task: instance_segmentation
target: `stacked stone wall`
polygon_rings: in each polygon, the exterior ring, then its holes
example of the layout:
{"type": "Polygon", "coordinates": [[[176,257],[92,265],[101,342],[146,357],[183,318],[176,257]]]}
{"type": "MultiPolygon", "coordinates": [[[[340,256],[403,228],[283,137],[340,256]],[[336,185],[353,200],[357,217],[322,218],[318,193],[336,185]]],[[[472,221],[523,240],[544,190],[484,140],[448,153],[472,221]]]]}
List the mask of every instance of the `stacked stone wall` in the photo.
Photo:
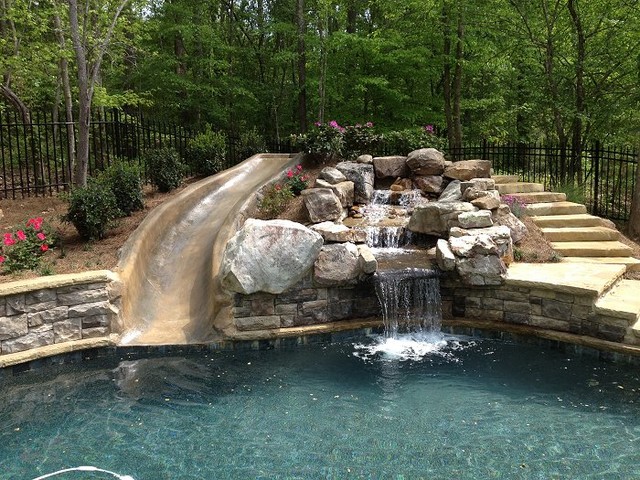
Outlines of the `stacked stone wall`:
{"type": "Polygon", "coordinates": [[[0,284],[0,354],[9,354],[44,346],[78,340],[108,336],[117,328],[121,295],[121,285],[116,276],[107,271],[74,275],[60,275],[28,281],[0,284]]]}
{"type": "Polygon", "coordinates": [[[464,318],[524,325],[598,338],[615,342],[623,342],[629,326],[629,321],[597,313],[594,306],[596,299],[593,295],[559,292],[551,290],[504,285],[494,287],[468,286],[462,284],[459,280],[448,277],[442,279],[441,290],[443,305],[443,314],[447,319],[464,318]]]}
{"type": "Polygon", "coordinates": [[[314,286],[312,278],[308,277],[296,286],[280,294],[257,293],[248,295],[235,294],[233,313],[236,328],[241,331],[260,330],[321,324],[343,320],[373,317],[380,317],[381,312],[372,281],[366,281],[352,287],[332,287],[326,288],[314,286]]]}

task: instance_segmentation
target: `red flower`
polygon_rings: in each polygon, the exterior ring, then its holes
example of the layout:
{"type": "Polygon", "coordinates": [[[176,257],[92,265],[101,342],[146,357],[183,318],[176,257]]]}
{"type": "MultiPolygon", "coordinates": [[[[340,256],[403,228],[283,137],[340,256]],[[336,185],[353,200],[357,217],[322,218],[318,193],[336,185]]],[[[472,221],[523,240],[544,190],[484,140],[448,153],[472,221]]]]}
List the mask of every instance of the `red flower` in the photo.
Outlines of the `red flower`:
{"type": "Polygon", "coordinates": [[[296,167],[296,168],[298,171],[302,171],[303,168],[302,165],[298,164],[296,167]]]}
{"type": "Polygon", "coordinates": [[[43,244],[40,246],[40,250],[43,252],[49,251],[48,250],[49,248],[47,244],[43,244]]]}
{"type": "Polygon", "coordinates": [[[5,257],[0,255],[0,264],[4,263],[5,259],[6,261],[5,257]]]}
{"type": "Polygon", "coordinates": [[[44,241],[46,238],[45,234],[41,232],[40,232],[36,235],[39,240],[44,241]]]}
{"type": "Polygon", "coordinates": [[[18,230],[16,233],[17,238],[21,241],[23,241],[27,238],[23,230],[18,230]]]}
{"type": "Polygon", "coordinates": [[[4,236],[4,245],[9,246],[14,245],[16,242],[11,233],[5,233],[4,236]]]}
{"type": "Polygon", "coordinates": [[[280,184],[276,184],[275,186],[275,190],[278,191],[279,191],[283,188],[282,187],[280,184]]]}
{"type": "Polygon", "coordinates": [[[36,218],[32,218],[27,221],[27,226],[32,226],[34,230],[38,231],[39,229],[40,231],[43,222],[43,218],[42,217],[38,217],[36,218]]]}
{"type": "Polygon", "coordinates": [[[293,171],[292,170],[288,170],[287,175],[288,178],[292,178],[294,175],[293,171]]]}

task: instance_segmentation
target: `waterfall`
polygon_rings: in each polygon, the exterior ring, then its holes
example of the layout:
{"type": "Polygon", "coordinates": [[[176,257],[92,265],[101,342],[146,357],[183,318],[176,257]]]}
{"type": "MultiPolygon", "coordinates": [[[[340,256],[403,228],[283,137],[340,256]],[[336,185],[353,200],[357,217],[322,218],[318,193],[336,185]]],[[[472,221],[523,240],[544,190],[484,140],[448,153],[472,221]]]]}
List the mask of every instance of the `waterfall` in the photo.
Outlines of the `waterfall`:
{"type": "Polygon", "coordinates": [[[370,226],[365,227],[366,235],[366,245],[373,248],[399,248],[410,244],[413,233],[404,227],[396,226],[370,226]]]}
{"type": "Polygon", "coordinates": [[[439,279],[435,270],[420,268],[406,268],[402,270],[376,272],[375,283],[376,293],[382,309],[386,337],[394,338],[401,332],[435,333],[440,331],[442,317],[439,279]]]}

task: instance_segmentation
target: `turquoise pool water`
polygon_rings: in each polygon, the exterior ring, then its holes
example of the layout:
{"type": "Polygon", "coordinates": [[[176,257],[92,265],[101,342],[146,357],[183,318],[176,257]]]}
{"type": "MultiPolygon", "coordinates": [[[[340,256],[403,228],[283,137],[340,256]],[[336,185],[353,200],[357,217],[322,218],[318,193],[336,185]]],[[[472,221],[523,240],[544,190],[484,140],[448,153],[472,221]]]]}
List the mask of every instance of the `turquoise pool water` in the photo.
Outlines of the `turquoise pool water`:
{"type": "MultiPolygon", "coordinates": [[[[315,478],[416,479],[552,478],[607,479],[639,478],[640,470],[640,413],[638,404],[640,384],[639,368],[574,356],[544,347],[503,343],[490,340],[462,340],[416,360],[401,360],[373,355],[369,360],[354,356],[353,344],[303,346],[288,350],[201,353],[147,358],[99,358],[78,364],[52,366],[14,376],[3,375],[0,393],[0,479],[29,479],[68,467],[88,464],[142,480],[178,479],[315,478]]],[[[113,478],[101,473],[62,474],[58,479],[113,478]]]]}

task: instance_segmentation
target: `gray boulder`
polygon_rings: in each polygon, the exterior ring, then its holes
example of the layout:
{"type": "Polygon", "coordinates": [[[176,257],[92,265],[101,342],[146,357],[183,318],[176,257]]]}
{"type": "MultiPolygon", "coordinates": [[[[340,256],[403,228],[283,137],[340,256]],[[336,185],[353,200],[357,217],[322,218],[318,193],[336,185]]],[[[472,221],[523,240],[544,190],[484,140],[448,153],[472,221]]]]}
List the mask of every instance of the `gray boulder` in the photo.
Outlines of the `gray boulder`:
{"type": "Polygon", "coordinates": [[[370,248],[366,245],[358,245],[359,259],[360,267],[364,274],[372,274],[376,272],[378,267],[378,263],[370,248]]]}
{"type": "Polygon", "coordinates": [[[445,169],[445,163],[444,154],[436,149],[432,148],[425,148],[411,151],[407,157],[406,163],[411,170],[416,175],[420,175],[424,176],[429,175],[441,175],[445,169]]]}
{"type": "Polygon", "coordinates": [[[500,200],[492,196],[486,195],[488,196],[483,196],[471,201],[472,205],[480,209],[489,210],[496,210],[500,205],[500,200]]]}
{"type": "Polygon", "coordinates": [[[281,293],[298,283],[310,270],[319,254],[323,244],[321,235],[297,223],[286,220],[275,220],[265,221],[254,219],[248,219],[243,226],[228,243],[221,262],[220,276],[223,287],[236,293],[249,294],[262,291],[277,294],[281,293]]]}
{"type": "Polygon", "coordinates": [[[461,189],[463,196],[467,189],[472,187],[478,190],[482,191],[495,190],[495,180],[491,178],[473,178],[466,181],[461,182],[461,189]]]}
{"type": "Polygon", "coordinates": [[[373,162],[373,156],[368,154],[362,154],[364,155],[360,155],[356,160],[357,163],[370,164],[374,163],[373,162]]]}
{"type": "Polygon", "coordinates": [[[406,177],[410,175],[410,170],[406,164],[407,157],[401,156],[386,156],[382,157],[374,157],[373,162],[376,178],[389,178],[406,177]]]}
{"type": "Polygon", "coordinates": [[[355,244],[351,243],[338,243],[323,246],[314,264],[314,274],[313,278],[316,285],[325,287],[353,285],[357,283],[363,272],[359,258],[360,254],[355,244]]]}
{"type": "Polygon", "coordinates": [[[477,210],[474,206],[466,202],[433,202],[429,203],[416,205],[409,221],[408,228],[410,231],[444,237],[448,236],[449,229],[456,226],[460,226],[458,219],[459,214],[466,212],[472,212],[477,210]]]}
{"type": "MultiPolygon", "coordinates": [[[[513,261],[513,244],[510,231],[507,227],[495,225],[487,228],[479,228],[469,230],[455,227],[450,230],[450,243],[454,238],[467,237],[479,237],[483,238],[488,237],[493,245],[498,249],[494,252],[508,265],[513,261]]],[[[453,252],[459,255],[463,254],[459,252],[453,252]]],[[[485,240],[478,242],[481,244],[485,240]]],[[[455,249],[452,243],[452,249],[455,249]]]]}
{"type": "Polygon", "coordinates": [[[443,271],[451,271],[455,270],[456,264],[456,258],[454,254],[451,250],[449,246],[449,242],[444,239],[439,239],[436,246],[436,261],[439,267],[443,271]]]}
{"type": "Polygon", "coordinates": [[[511,237],[514,243],[518,243],[528,234],[528,230],[524,223],[511,212],[508,205],[502,204],[492,213],[494,225],[503,226],[507,227],[510,231],[511,237]]]}
{"type": "Polygon", "coordinates": [[[489,210],[479,210],[481,211],[465,212],[459,214],[458,219],[461,228],[483,228],[492,226],[493,224],[491,213],[489,210]]]}
{"type": "Polygon", "coordinates": [[[315,188],[302,191],[301,194],[310,219],[314,223],[339,220],[342,216],[343,211],[342,206],[340,201],[331,188],[315,188]]]}
{"type": "Polygon", "coordinates": [[[476,286],[487,285],[499,285],[503,284],[507,269],[506,265],[502,262],[498,256],[492,255],[481,255],[457,259],[456,264],[456,269],[461,279],[464,284],[476,286]]]}
{"type": "Polygon", "coordinates": [[[373,165],[353,162],[341,162],[336,165],[337,169],[344,174],[346,178],[354,183],[354,201],[357,203],[366,203],[370,200],[374,190],[374,181],[375,181],[373,165]]]}
{"type": "Polygon", "coordinates": [[[438,202],[457,202],[462,200],[461,186],[461,182],[458,180],[454,180],[449,183],[442,193],[438,199],[438,202]]]}
{"type": "Polygon", "coordinates": [[[423,192],[429,194],[440,194],[443,190],[443,177],[440,175],[430,175],[426,176],[415,176],[414,181],[415,186],[423,192]]]}
{"type": "Polygon", "coordinates": [[[491,162],[488,160],[465,160],[455,162],[450,166],[445,169],[443,175],[448,178],[464,181],[470,180],[476,178],[490,178],[491,162]]]}
{"type": "Polygon", "coordinates": [[[321,179],[317,179],[314,186],[316,188],[327,188],[331,189],[338,198],[343,208],[347,208],[353,206],[354,202],[354,183],[350,181],[344,181],[336,184],[332,184],[326,181],[321,179]]]}
{"type": "Polygon", "coordinates": [[[343,173],[333,167],[324,167],[318,177],[318,178],[327,182],[330,184],[337,184],[343,182],[347,180],[343,173]]]}

